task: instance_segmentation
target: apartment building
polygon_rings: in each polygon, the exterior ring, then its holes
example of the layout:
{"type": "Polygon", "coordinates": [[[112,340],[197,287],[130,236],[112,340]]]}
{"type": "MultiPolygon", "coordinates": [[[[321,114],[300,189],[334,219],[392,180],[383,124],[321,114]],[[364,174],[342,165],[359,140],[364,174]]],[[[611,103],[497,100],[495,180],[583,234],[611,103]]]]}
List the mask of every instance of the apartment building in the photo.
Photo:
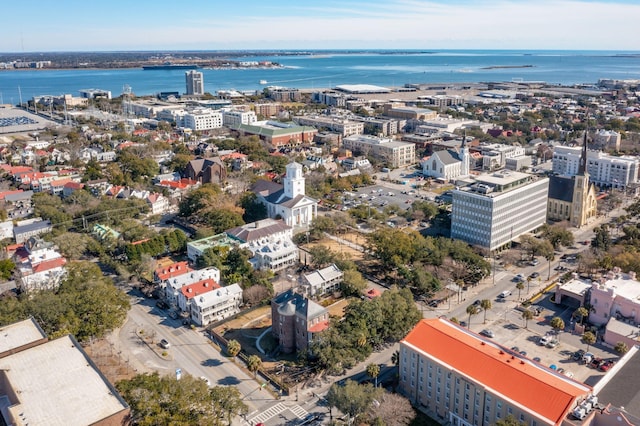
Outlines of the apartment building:
{"type": "Polygon", "coordinates": [[[251,111],[229,110],[225,110],[222,112],[223,116],[223,125],[232,129],[237,128],[238,125],[243,124],[248,125],[253,123],[257,121],[257,117],[255,112],[251,111]]]}
{"type": "Polygon", "coordinates": [[[233,284],[228,286],[216,289],[193,298],[190,304],[190,317],[193,322],[199,326],[205,326],[209,324],[229,317],[239,312],[239,308],[242,303],[242,288],[237,284],[233,284]]]}
{"type": "Polygon", "coordinates": [[[435,119],[438,115],[436,111],[429,109],[412,107],[408,107],[403,104],[394,103],[384,104],[384,116],[409,120],[411,119],[416,120],[430,120],[435,119]]]}
{"type": "Polygon", "coordinates": [[[270,103],[266,103],[254,104],[253,107],[255,111],[256,115],[264,117],[271,117],[277,115],[281,111],[282,107],[281,103],[275,102],[270,103]]]}
{"type": "MultiPolygon", "coordinates": [[[[634,156],[622,156],[618,157],[609,155],[599,151],[587,150],[587,171],[589,174],[591,182],[598,186],[623,189],[632,184],[638,183],[638,174],[640,167],[640,160],[634,156]]],[[[578,146],[573,147],[563,146],[558,146],[554,148],[552,160],[552,168],[553,172],[561,175],[572,176],[576,175],[579,169],[582,152],[582,147],[578,146]]]]}
{"type": "Polygon", "coordinates": [[[482,157],[482,166],[483,170],[496,170],[505,167],[508,159],[513,159],[525,156],[526,152],[525,148],[518,145],[513,145],[482,143],[478,148],[482,157]]]}
{"type": "Polygon", "coordinates": [[[444,318],[421,320],[400,343],[399,364],[399,389],[414,405],[427,412],[443,424],[462,426],[493,425],[510,415],[527,426],[561,425],[573,409],[593,391],[589,386],[582,384],[527,358],[444,318]]]}
{"type": "Polygon", "coordinates": [[[183,119],[184,127],[196,131],[217,129],[223,127],[223,114],[219,111],[208,109],[195,109],[184,114],[183,119]]]}
{"type": "Polygon", "coordinates": [[[204,80],[203,73],[197,71],[191,70],[186,72],[185,71],[186,89],[186,95],[204,95],[204,80]]]}
{"type": "Polygon", "coordinates": [[[319,129],[326,129],[340,134],[344,137],[362,134],[364,133],[364,123],[340,117],[311,115],[312,116],[298,116],[293,119],[301,125],[313,126],[319,129]]]}
{"type": "Polygon", "coordinates": [[[451,237],[465,241],[470,244],[492,250],[498,249],[525,233],[532,231],[546,223],[547,199],[549,179],[514,171],[502,170],[494,173],[477,176],[473,184],[452,191],[451,237]]]}
{"type": "Polygon", "coordinates": [[[312,143],[317,132],[317,129],[309,126],[301,126],[291,122],[281,122],[269,120],[267,121],[257,121],[249,125],[240,124],[236,129],[240,135],[254,135],[258,136],[260,140],[270,145],[274,148],[299,146],[304,143],[312,143]]]}
{"type": "Polygon", "coordinates": [[[407,142],[397,141],[391,139],[365,135],[353,135],[343,139],[343,148],[366,156],[370,155],[378,160],[386,162],[388,167],[397,168],[407,166],[416,163],[415,144],[407,142]]]}

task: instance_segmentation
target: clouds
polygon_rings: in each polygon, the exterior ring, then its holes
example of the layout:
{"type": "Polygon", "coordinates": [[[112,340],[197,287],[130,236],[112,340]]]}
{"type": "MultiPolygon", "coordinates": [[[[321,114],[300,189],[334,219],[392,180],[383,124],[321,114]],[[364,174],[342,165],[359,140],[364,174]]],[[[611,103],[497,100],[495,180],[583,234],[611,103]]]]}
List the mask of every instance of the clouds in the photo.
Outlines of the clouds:
{"type": "MultiPolygon", "coordinates": [[[[297,2],[286,0],[266,2],[253,0],[222,6],[217,2],[192,1],[183,5],[163,0],[157,0],[153,7],[127,6],[119,0],[113,0],[108,8],[101,6],[79,8],[74,10],[50,8],[8,23],[0,40],[0,51],[18,51],[23,44],[25,50],[128,50],[151,49],[292,49],[385,48],[444,49],[448,48],[537,49],[586,49],[629,50],[638,49],[634,18],[640,17],[640,5],[630,1],[539,0],[435,1],[402,0],[372,1],[297,2]]],[[[9,6],[15,9],[22,5],[9,6]]]]}

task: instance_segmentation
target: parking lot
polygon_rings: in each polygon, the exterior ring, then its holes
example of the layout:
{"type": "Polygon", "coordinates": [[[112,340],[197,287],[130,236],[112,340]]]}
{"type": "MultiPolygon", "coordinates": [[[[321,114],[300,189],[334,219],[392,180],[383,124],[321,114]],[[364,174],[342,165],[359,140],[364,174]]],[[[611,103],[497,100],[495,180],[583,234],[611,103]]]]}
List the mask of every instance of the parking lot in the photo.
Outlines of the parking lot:
{"type": "Polygon", "coordinates": [[[436,194],[422,190],[414,189],[409,186],[404,187],[401,189],[379,185],[375,185],[364,188],[361,188],[357,191],[352,191],[353,197],[345,193],[345,201],[344,205],[348,208],[364,204],[380,210],[389,205],[395,204],[404,210],[408,209],[414,201],[421,200],[434,201],[436,194]]]}
{"type": "MultiPolygon", "coordinates": [[[[573,325],[571,318],[574,309],[553,304],[548,297],[533,306],[540,313],[526,323],[526,327],[520,310],[515,309],[515,304],[511,299],[503,302],[509,304],[508,308],[497,314],[491,311],[487,311],[487,322],[483,324],[483,313],[476,315],[471,322],[471,329],[478,333],[486,329],[494,333],[493,340],[552,369],[562,370],[566,375],[586,384],[593,386],[606,373],[572,358],[574,353],[579,350],[587,351],[587,345],[582,342],[580,335],[572,333],[573,325]],[[566,326],[564,330],[556,334],[550,325],[551,319],[557,316],[563,318],[566,326]],[[557,340],[556,347],[542,345],[540,339],[549,334],[549,340],[557,340]]],[[[589,346],[588,351],[598,358],[608,360],[617,360],[619,356],[611,349],[603,346],[600,342],[589,346]]]]}

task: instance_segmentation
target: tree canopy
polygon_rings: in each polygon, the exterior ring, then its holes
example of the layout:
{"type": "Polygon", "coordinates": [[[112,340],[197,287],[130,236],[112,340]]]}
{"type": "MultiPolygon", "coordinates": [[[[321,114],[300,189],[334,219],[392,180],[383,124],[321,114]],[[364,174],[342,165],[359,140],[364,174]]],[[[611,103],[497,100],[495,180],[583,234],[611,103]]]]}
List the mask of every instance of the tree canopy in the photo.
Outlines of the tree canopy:
{"type": "Polygon", "coordinates": [[[230,386],[216,386],[210,389],[204,381],[184,374],[179,381],[174,377],[160,375],[155,373],[138,375],[131,379],[118,382],[116,387],[131,408],[131,420],[134,425],[147,426],[158,426],[184,424],[191,424],[219,426],[224,424],[230,425],[234,416],[247,413],[248,409],[236,387],[230,386]]]}
{"type": "Polygon", "coordinates": [[[57,290],[46,290],[27,295],[23,295],[19,298],[6,298],[0,305],[0,324],[7,324],[33,316],[49,337],[53,338],[68,334],[74,335],[81,343],[92,337],[101,337],[109,331],[122,325],[129,307],[129,299],[125,294],[114,286],[110,278],[104,277],[97,265],[86,261],[75,261],[67,265],[67,275],[57,290]]]}

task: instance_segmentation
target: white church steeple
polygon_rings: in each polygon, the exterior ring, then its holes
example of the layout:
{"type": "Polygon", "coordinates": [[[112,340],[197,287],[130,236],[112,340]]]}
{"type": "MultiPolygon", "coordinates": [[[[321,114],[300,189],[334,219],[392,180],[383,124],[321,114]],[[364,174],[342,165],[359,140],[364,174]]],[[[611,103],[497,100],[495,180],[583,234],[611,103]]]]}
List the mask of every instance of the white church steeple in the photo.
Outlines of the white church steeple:
{"type": "Polygon", "coordinates": [[[470,171],[470,156],[468,147],[466,145],[466,133],[465,131],[463,138],[460,150],[460,158],[461,162],[460,171],[460,176],[465,177],[469,175],[470,171]]]}
{"type": "Polygon", "coordinates": [[[305,195],[305,179],[303,175],[303,169],[302,165],[296,162],[292,162],[286,166],[286,175],[284,179],[284,195],[290,198],[294,198],[299,195],[305,195]]]}

